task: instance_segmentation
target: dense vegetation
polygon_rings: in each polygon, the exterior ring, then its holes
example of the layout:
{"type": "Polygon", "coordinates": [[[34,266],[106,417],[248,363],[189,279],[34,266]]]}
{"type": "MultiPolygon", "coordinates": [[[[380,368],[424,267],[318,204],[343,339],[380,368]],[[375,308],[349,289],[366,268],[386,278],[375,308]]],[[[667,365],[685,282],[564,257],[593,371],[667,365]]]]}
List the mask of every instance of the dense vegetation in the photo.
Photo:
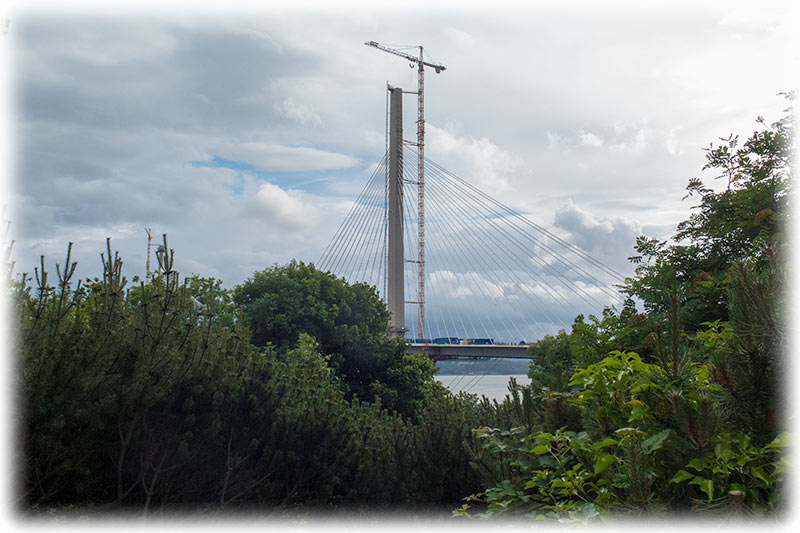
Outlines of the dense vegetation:
{"type": "Polygon", "coordinates": [[[326,354],[329,366],[342,381],[347,399],[358,398],[370,400],[379,396],[383,406],[407,416],[413,415],[430,385],[434,371],[431,361],[426,356],[406,354],[404,341],[388,337],[389,312],[373,288],[365,284],[350,285],[309,265],[293,261],[285,266],[276,266],[257,273],[234,290],[233,299],[246,317],[251,330],[251,342],[257,346],[273,345],[284,352],[296,343],[302,334],[311,335],[319,344],[320,352],[326,354]]]}
{"type": "MultiPolygon", "coordinates": [[[[263,326],[257,313],[243,312],[216,280],[190,277],[181,281],[169,253],[153,280],[128,288],[119,256],[111,254],[110,242],[103,258],[103,278],[71,284],[75,269],[68,252],[64,268],[57,266],[57,284],[51,285],[43,264],[35,270],[35,286],[29,286],[25,275],[13,293],[18,323],[19,430],[23,447],[21,478],[22,502],[28,508],[75,505],[103,508],[136,508],[145,512],[186,507],[287,509],[302,505],[325,509],[334,506],[425,506],[448,509],[456,505],[465,488],[480,488],[463,443],[473,429],[493,418],[494,406],[471,399],[455,398],[434,381],[431,361],[406,354],[386,339],[386,312],[382,308],[374,317],[373,346],[388,347],[381,370],[360,381],[344,374],[342,369],[357,368],[356,376],[367,375],[363,360],[340,364],[335,358],[360,357],[361,351],[322,352],[320,343],[305,333],[287,332],[262,346],[249,342],[263,326]],[[353,385],[368,384],[372,395],[360,398],[353,391],[353,385]],[[399,400],[414,379],[416,390],[399,400]]],[[[316,322],[314,332],[333,347],[340,328],[358,338],[359,324],[345,324],[353,309],[374,307],[375,293],[299,263],[258,272],[254,279],[297,275],[303,283],[326,282],[337,296],[319,307],[321,314],[330,310],[330,302],[349,301],[352,305],[329,321],[330,329],[316,322]]],[[[286,298],[282,303],[300,314],[314,312],[286,298]]],[[[236,299],[250,290],[252,279],[233,292],[236,299]]],[[[309,296],[300,289],[295,297],[309,296]]]]}
{"type": "Polygon", "coordinates": [[[720,172],[728,185],[719,193],[692,179],[687,192],[700,201],[671,244],[643,237],[636,242],[637,273],[620,288],[629,297],[622,309],[605,308],[601,316],[577,317],[570,331],[547,336],[531,346],[531,386],[510,385],[511,395],[500,404],[448,392],[433,380],[434,368],[427,358],[406,354],[402,344],[387,337],[388,313],[370,286],[349,283],[300,262],[266,268],[231,291],[213,279],[178,275],[172,251],[159,259],[158,273],[145,281],[125,279],[120,258],[107,243],[102,277],[76,282],[70,247],[53,280],[44,263],[12,284],[9,296],[15,317],[16,389],[20,506],[27,511],[54,508],[134,510],[147,514],[179,509],[288,511],[299,508],[364,510],[408,508],[473,517],[521,516],[587,521],[606,514],[658,515],[688,511],[777,514],[786,462],[781,453],[787,442],[781,378],[787,371],[782,297],[785,292],[787,203],[791,176],[791,114],[739,144],[736,137],[708,150],[707,168],[720,172]]]}
{"type": "Polygon", "coordinates": [[[636,274],[620,288],[628,297],[622,309],[605,308],[601,316],[577,317],[570,331],[547,336],[531,346],[530,388],[522,391],[535,412],[531,427],[475,430],[486,454],[509,466],[499,482],[471,497],[458,513],[469,516],[523,515],[584,522],[601,515],[656,515],[695,511],[756,515],[777,514],[786,465],[782,450],[788,443],[782,378],[788,373],[784,295],[786,291],[787,241],[785,236],[792,171],[792,116],[790,108],[786,117],[756,132],[742,144],[734,135],[707,149],[706,169],[727,182],[719,193],[696,178],[689,181],[687,196],[699,200],[688,220],[680,223],[672,244],[640,236],[636,243],[636,274]]]}

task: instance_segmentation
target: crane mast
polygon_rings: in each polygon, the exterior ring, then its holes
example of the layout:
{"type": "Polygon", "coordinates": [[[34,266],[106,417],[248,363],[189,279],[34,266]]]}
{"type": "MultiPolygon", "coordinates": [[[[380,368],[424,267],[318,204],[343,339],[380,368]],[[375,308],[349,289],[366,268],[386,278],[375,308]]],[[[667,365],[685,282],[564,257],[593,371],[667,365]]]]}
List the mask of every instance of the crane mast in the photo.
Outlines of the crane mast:
{"type": "Polygon", "coordinates": [[[424,66],[432,67],[437,74],[445,70],[445,66],[424,61],[424,48],[420,45],[418,58],[401,51],[394,49],[373,41],[367,41],[365,45],[374,47],[385,52],[393,54],[408,60],[413,68],[416,63],[418,70],[418,105],[417,128],[418,170],[417,182],[418,190],[418,257],[416,262],[418,266],[418,292],[417,297],[418,311],[418,338],[425,338],[425,254],[424,237],[425,233],[424,214],[424,135],[425,131],[424,110],[424,66]]]}
{"type": "Polygon", "coordinates": [[[151,251],[151,244],[152,236],[150,228],[145,228],[148,237],[147,242],[146,270],[146,281],[150,282],[149,281],[151,277],[150,263],[151,251]]]}

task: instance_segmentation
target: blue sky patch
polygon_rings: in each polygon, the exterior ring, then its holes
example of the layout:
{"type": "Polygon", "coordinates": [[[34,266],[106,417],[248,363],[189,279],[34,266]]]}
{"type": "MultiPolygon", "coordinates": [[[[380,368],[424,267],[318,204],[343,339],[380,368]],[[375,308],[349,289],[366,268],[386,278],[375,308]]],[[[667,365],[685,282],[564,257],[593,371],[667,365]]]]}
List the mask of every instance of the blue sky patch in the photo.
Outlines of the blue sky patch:
{"type": "MultiPolygon", "coordinates": [[[[187,163],[192,166],[206,168],[225,168],[249,175],[261,181],[272,183],[284,189],[295,189],[310,193],[339,195],[337,191],[338,187],[330,187],[333,182],[346,183],[355,183],[359,191],[368,178],[360,171],[352,168],[288,171],[267,171],[258,169],[246,161],[229,160],[215,155],[208,161],[200,161],[194,160],[187,163]]],[[[226,184],[225,188],[240,196],[243,192],[244,184],[244,176],[238,176],[234,184],[226,184]]]]}

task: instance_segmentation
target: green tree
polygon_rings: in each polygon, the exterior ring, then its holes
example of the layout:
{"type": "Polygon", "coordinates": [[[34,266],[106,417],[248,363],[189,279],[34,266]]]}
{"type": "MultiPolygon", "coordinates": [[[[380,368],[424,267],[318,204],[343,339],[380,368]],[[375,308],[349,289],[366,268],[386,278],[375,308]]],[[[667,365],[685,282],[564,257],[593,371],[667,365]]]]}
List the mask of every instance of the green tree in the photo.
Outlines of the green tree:
{"type": "MultiPolygon", "coordinates": [[[[771,513],[778,509],[786,463],[778,449],[785,446],[782,378],[786,373],[785,277],[787,272],[785,227],[792,175],[793,122],[790,108],[786,117],[768,126],[760,117],[761,128],[741,144],[734,135],[707,149],[705,170],[717,171],[726,184],[716,191],[695,178],[689,181],[687,197],[700,197],[689,218],[680,224],[673,243],[641,237],[636,241],[636,273],[622,288],[629,298],[621,312],[606,308],[600,318],[578,316],[570,333],[542,339],[530,349],[538,357],[531,365],[533,388],[563,387],[562,377],[569,371],[571,379],[561,396],[581,412],[580,433],[567,432],[562,425],[543,426],[539,434],[522,428],[501,429],[481,428],[478,435],[487,450],[504,463],[487,490],[470,499],[485,506],[484,517],[510,513],[583,521],[603,512],[697,511],[771,513]],[[642,302],[645,313],[637,313],[633,302],[642,302]],[[629,351],[643,348],[642,357],[629,351]]],[[[543,416],[539,420],[546,425],[556,418],[543,416]]],[[[455,514],[470,514],[469,504],[455,514]]]]}
{"type": "Polygon", "coordinates": [[[435,369],[427,358],[406,355],[403,340],[388,338],[389,312],[373,288],[363,283],[351,284],[329,273],[316,269],[313,264],[293,261],[284,266],[274,266],[259,272],[234,289],[234,301],[242,309],[252,333],[252,343],[258,346],[273,344],[281,352],[295,345],[301,334],[308,334],[318,342],[320,351],[329,356],[330,365],[342,379],[348,398],[358,397],[369,402],[380,396],[383,406],[411,416],[431,384],[435,369]]]}
{"type": "MultiPolygon", "coordinates": [[[[718,172],[714,179],[726,179],[726,187],[718,192],[696,177],[689,180],[685,198],[700,198],[690,217],[678,225],[673,244],[641,236],[636,243],[637,255],[628,258],[637,265],[636,277],[628,280],[624,291],[631,296],[641,299],[646,310],[666,318],[672,298],[679,297],[683,327],[690,331],[697,331],[702,323],[719,319],[729,320],[725,289],[728,271],[736,262],[744,260],[756,261],[760,267],[766,267],[768,250],[783,239],[793,168],[793,110],[790,105],[783,118],[769,125],[760,116],[757,121],[763,129],[756,131],[742,144],[734,134],[722,139],[723,145],[707,147],[705,170],[718,172]]],[[[783,95],[791,102],[794,98],[794,92],[783,95]]]]}
{"type": "Polygon", "coordinates": [[[531,379],[531,388],[536,391],[540,391],[545,388],[559,392],[568,390],[568,384],[575,367],[569,335],[562,329],[556,336],[546,335],[541,339],[528,347],[528,353],[531,357],[528,375],[531,379]]]}

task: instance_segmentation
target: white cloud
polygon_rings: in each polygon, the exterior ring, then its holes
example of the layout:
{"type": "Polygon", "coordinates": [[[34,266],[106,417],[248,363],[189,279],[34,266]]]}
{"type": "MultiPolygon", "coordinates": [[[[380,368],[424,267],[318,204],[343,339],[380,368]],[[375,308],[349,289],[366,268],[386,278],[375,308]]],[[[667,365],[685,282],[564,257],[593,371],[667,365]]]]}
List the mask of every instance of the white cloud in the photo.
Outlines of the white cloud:
{"type": "Polygon", "coordinates": [[[666,141],[666,149],[670,155],[681,155],[683,152],[682,148],[680,148],[678,140],[678,133],[683,127],[677,126],[672,128],[667,132],[666,141]]]}
{"type": "Polygon", "coordinates": [[[631,153],[640,153],[650,145],[650,141],[653,136],[653,130],[644,125],[639,125],[623,121],[616,121],[613,126],[615,137],[609,148],[614,152],[631,153]]]}
{"type": "Polygon", "coordinates": [[[623,152],[637,153],[641,152],[649,146],[649,141],[652,134],[651,130],[644,128],[636,131],[635,135],[632,138],[615,143],[612,147],[612,150],[623,152]]]}
{"type": "Polygon", "coordinates": [[[508,289],[513,288],[514,284],[503,282],[493,282],[486,279],[479,273],[475,272],[458,273],[447,270],[437,270],[430,273],[428,277],[428,283],[433,291],[441,291],[445,298],[463,299],[481,296],[496,299],[504,298],[508,289]]]}
{"type": "Polygon", "coordinates": [[[435,144],[437,153],[442,153],[446,157],[466,161],[473,182],[485,190],[500,194],[510,188],[509,177],[523,167],[523,160],[518,156],[501,148],[485,137],[477,138],[470,136],[460,136],[451,131],[428,124],[427,129],[429,140],[425,143],[435,144]]]}
{"type": "Polygon", "coordinates": [[[320,116],[311,109],[311,107],[305,104],[296,102],[294,98],[288,97],[281,104],[277,104],[273,107],[285,117],[304,125],[320,126],[322,123],[320,116]]]}
{"type": "Polygon", "coordinates": [[[548,150],[561,150],[565,148],[565,141],[562,135],[548,131],[546,132],[548,143],[548,150]]]}
{"type": "Polygon", "coordinates": [[[473,44],[474,40],[470,34],[462,30],[447,26],[442,30],[445,35],[449,38],[456,44],[460,46],[467,46],[473,44]]]}
{"type": "Polygon", "coordinates": [[[271,183],[261,183],[252,198],[249,207],[249,212],[272,226],[281,229],[300,232],[309,231],[317,225],[318,220],[316,207],[307,204],[304,200],[301,192],[293,190],[285,190],[271,183]]]}
{"type": "Polygon", "coordinates": [[[581,130],[579,134],[579,138],[580,142],[583,146],[595,147],[599,147],[603,146],[604,142],[603,138],[593,133],[581,130]]]}
{"type": "Polygon", "coordinates": [[[291,171],[347,168],[357,164],[358,160],[348,155],[316,149],[309,147],[293,147],[261,142],[252,142],[226,146],[218,155],[227,159],[247,162],[262,170],[291,171]]]}
{"type": "Polygon", "coordinates": [[[735,9],[723,14],[719,24],[720,27],[728,27],[750,31],[755,31],[774,28],[781,23],[781,14],[773,12],[769,10],[761,10],[755,9],[741,10],[735,9]]]}

